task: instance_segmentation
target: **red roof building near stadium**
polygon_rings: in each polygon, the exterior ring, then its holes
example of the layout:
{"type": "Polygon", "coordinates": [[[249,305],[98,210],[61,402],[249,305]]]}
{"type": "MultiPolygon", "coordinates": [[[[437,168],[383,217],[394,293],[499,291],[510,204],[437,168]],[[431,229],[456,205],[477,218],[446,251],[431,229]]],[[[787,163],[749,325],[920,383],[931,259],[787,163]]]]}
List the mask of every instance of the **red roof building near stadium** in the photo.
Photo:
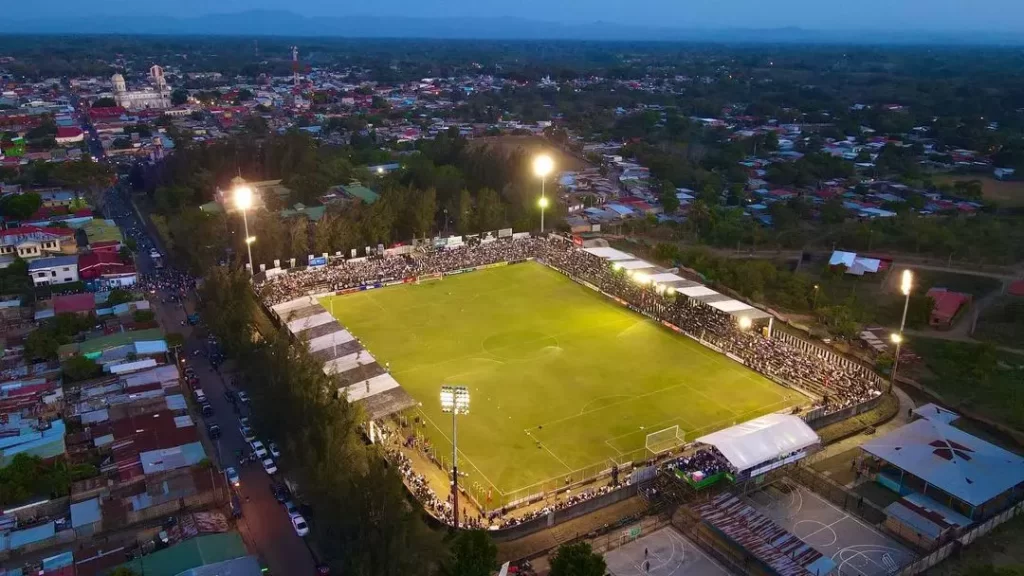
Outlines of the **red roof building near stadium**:
{"type": "Polygon", "coordinates": [[[971,295],[957,292],[950,291],[944,288],[931,288],[927,293],[934,303],[929,322],[932,327],[950,327],[952,320],[962,307],[970,302],[972,298],[971,295]]]}
{"type": "Polygon", "coordinates": [[[54,314],[60,314],[71,313],[86,314],[96,309],[95,298],[92,293],[84,293],[82,294],[77,294],[57,296],[53,298],[54,314]]]}
{"type": "Polygon", "coordinates": [[[118,118],[125,114],[126,112],[125,108],[116,106],[114,107],[107,107],[91,108],[89,111],[90,118],[94,120],[99,119],[109,119],[118,118]]]}
{"type": "Polygon", "coordinates": [[[129,274],[135,271],[134,266],[124,263],[118,253],[106,251],[93,252],[82,254],[79,258],[79,275],[82,280],[89,280],[111,274],[129,274]]]}

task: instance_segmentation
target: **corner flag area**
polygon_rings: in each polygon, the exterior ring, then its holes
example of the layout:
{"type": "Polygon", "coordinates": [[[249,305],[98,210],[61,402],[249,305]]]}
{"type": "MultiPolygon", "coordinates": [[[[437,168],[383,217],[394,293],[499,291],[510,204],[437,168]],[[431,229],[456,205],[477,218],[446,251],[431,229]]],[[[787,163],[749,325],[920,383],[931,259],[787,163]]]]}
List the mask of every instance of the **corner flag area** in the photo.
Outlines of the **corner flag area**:
{"type": "Polygon", "coordinates": [[[441,457],[450,462],[451,416],[441,412],[439,393],[443,384],[468,386],[471,395],[469,415],[458,417],[459,468],[470,476],[470,481],[496,490],[506,502],[514,494],[571,477],[574,481],[612,465],[650,457],[652,434],[659,452],[672,438],[691,440],[712,431],[805,402],[806,398],[685,337],[612,302],[539,263],[528,262],[460,275],[420,285],[409,284],[321,299],[322,304],[381,362],[389,364],[392,375],[421,405],[415,410],[423,425],[419,427],[441,457]]]}

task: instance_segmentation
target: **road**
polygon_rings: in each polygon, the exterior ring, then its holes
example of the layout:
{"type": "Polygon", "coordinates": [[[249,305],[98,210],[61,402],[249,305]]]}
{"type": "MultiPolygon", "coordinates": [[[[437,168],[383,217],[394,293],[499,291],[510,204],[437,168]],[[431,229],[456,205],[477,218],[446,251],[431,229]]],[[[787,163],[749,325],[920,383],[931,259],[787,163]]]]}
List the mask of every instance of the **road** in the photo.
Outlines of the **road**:
{"type": "MultiPolygon", "coordinates": [[[[243,514],[237,526],[250,550],[261,558],[273,575],[312,575],[316,573],[316,564],[306,542],[295,533],[283,506],[276,501],[270,489],[271,480],[258,462],[240,465],[237,454],[247,455],[251,451],[239,432],[238,413],[225,394],[232,376],[214,370],[203,351],[205,347],[203,330],[195,330],[186,323],[187,314],[194,311],[194,302],[175,303],[166,301],[170,293],[159,291],[149,297],[158,319],[168,332],[180,332],[186,338],[182,356],[195,370],[199,383],[214,410],[214,416],[208,419],[220,425],[222,436],[213,443],[216,453],[212,458],[222,469],[231,466],[238,470],[242,481],[239,491],[243,514]]],[[[156,271],[148,250],[157,246],[131,205],[126,193],[113,189],[108,191],[105,206],[106,215],[116,221],[119,227],[136,240],[139,246],[138,265],[140,272],[150,274],[156,271]]],[[[201,425],[202,433],[206,435],[206,427],[201,425]]]]}

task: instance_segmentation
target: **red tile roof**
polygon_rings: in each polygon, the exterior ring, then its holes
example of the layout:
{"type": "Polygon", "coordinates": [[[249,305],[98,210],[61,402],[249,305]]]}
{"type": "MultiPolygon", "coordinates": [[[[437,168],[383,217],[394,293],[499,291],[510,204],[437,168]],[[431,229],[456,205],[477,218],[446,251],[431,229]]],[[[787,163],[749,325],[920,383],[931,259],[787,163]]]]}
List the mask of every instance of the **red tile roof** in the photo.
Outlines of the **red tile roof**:
{"type": "Polygon", "coordinates": [[[95,297],[90,293],[85,293],[81,294],[76,294],[61,296],[57,296],[53,298],[54,310],[56,314],[85,312],[91,311],[95,309],[95,297]]]}
{"type": "Polygon", "coordinates": [[[933,322],[936,321],[946,323],[950,322],[963,305],[971,300],[971,295],[950,291],[940,288],[931,288],[926,294],[934,300],[934,307],[932,313],[933,322]]]}
{"type": "Polygon", "coordinates": [[[82,136],[83,132],[81,128],[75,127],[58,127],[56,138],[72,138],[82,136]]]}

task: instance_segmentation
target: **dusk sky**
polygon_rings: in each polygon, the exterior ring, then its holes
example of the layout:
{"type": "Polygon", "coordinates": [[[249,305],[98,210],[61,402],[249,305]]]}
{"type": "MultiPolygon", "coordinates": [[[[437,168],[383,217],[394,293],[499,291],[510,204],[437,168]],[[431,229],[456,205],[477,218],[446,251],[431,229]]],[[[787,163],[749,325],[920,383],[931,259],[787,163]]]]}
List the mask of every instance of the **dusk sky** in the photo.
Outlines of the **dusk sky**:
{"type": "Polygon", "coordinates": [[[1024,31],[1024,0],[860,0],[841,2],[810,0],[518,0],[392,0],[385,2],[363,2],[327,0],[220,0],[214,4],[206,0],[177,0],[172,3],[141,4],[133,0],[110,0],[99,4],[70,0],[54,0],[49,3],[17,2],[7,8],[20,18],[47,18],[59,14],[103,13],[124,15],[143,12],[186,17],[214,12],[237,12],[247,10],[286,10],[306,16],[400,16],[422,18],[479,17],[513,17],[573,24],[601,21],[630,25],[679,28],[709,27],[716,28],[763,28],[794,27],[823,30],[863,30],[992,31],[1024,31]]]}

